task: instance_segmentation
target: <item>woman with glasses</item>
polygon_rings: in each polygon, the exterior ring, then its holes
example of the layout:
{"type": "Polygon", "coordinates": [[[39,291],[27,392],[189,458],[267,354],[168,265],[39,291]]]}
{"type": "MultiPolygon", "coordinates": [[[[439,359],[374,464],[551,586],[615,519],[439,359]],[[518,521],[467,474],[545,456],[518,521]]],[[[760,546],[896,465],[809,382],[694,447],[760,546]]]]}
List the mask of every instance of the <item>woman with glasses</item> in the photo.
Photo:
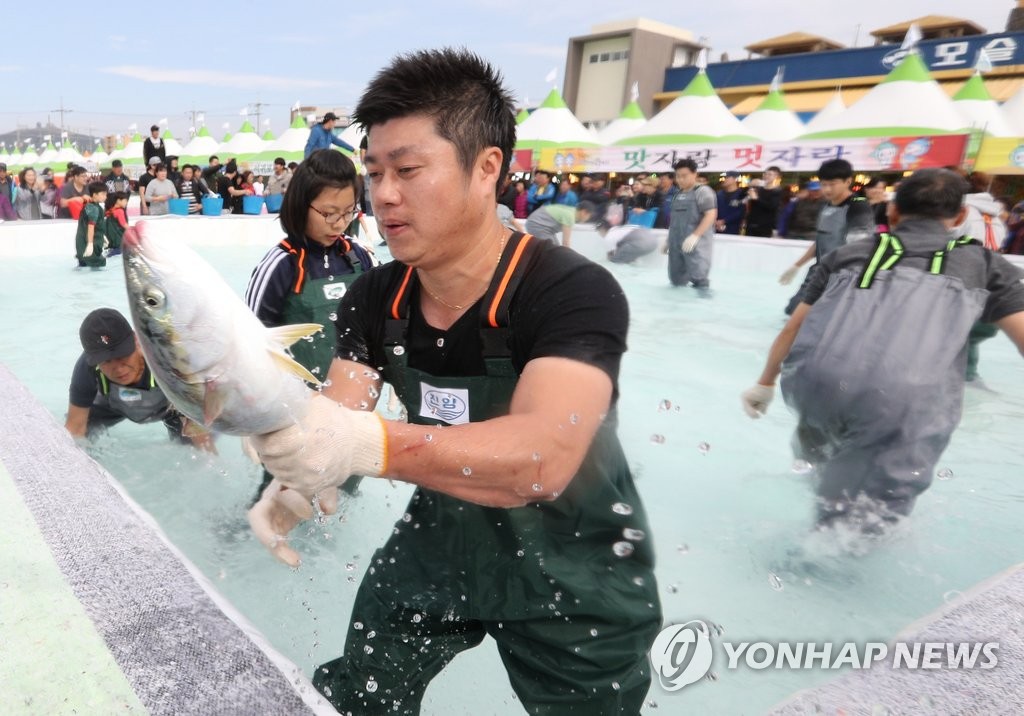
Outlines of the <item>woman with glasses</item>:
{"type": "MultiPolygon", "coordinates": [[[[297,167],[286,192],[279,216],[286,237],[268,252],[253,271],[245,295],[246,303],[266,326],[271,327],[289,324],[316,323],[323,325],[322,331],[314,335],[312,341],[297,341],[290,349],[295,359],[321,380],[326,379],[335,351],[337,337],[335,323],[339,301],[354,280],[377,263],[371,252],[343,233],[357,211],[357,174],[352,161],[337,151],[326,149],[315,152],[297,167]]],[[[272,478],[266,471],[260,493],[272,478]]]]}

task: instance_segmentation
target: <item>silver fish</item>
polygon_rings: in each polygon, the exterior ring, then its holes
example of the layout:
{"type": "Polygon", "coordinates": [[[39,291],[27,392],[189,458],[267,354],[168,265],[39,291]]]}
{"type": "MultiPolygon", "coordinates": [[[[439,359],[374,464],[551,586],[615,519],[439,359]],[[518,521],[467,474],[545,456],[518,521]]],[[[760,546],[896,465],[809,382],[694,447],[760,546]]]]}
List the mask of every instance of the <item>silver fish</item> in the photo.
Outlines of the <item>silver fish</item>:
{"type": "Polygon", "coordinates": [[[284,352],[287,346],[322,329],[319,324],[300,324],[267,329],[207,262],[182,242],[157,236],[145,220],[126,230],[123,242],[123,262],[131,317],[144,354],[155,379],[172,404],[186,417],[215,431],[235,435],[258,435],[282,429],[302,418],[313,392],[303,382],[318,383],[316,378],[284,352]]]}

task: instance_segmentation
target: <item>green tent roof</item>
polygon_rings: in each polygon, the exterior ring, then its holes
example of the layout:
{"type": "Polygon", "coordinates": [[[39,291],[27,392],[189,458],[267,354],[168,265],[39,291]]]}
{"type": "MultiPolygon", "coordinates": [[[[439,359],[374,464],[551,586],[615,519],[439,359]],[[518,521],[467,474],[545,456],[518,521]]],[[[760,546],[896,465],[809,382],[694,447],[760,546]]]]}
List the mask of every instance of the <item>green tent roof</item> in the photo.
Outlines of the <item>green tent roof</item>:
{"type": "Polygon", "coordinates": [[[629,103],[622,111],[619,116],[620,118],[629,119],[647,119],[637,102],[634,100],[629,103]]]}
{"type": "Polygon", "coordinates": [[[883,80],[882,83],[899,81],[922,82],[927,82],[933,80],[918,51],[911,51],[904,58],[883,80]]]}
{"type": "Polygon", "coordinates": [[[246,119],[243,123],[239,130],[239,133],[255,133],[255,130],[252,124],[246,119]]]}
{"type": "Polygon", "coordinates": [[[696,75],[682,92],[680,96],[715,96],[716,93],[705,71],[701,70],[696,75]]]}
{"type": "Polygon", "coordinates": [[[197,136],[202,137],[211,136],[209,131],[207,127],[203,126],[204,127],[201,127],[197,134],[197,136]]]}
{"type": "Polygon", "coordinates": [[[975,73],[957,92],[953,97],[953,101],[962,100],[970,100],[991,101],[992,98],[988,91],[980,74],[975,73]]]}
{"type": "Polygon", "coordinates": [[[307,124],[304,118],[300,114],[296,114],[295,118],[293,120],[290,125],[290,128],[304,129],[307,128],[307,124]]]}
{"type": "Polygon", "coordinates": [[[229,132],[225,132],[225,134],[222,140],[222,144],[230,140],[232,136],[233,135],[229,132]]]}
{"type": "Polygon", "coordinates": [[[275,138],[272,132],[269,129],[263,134],[262,139],[266,141],[271,141],[275,139],[275,138]]]}
{"type": "Polygon", "coordinates": [[[528,118],[530,114],[526,108],[524,108],[516,115],[516,125],[520,124],[528,118]]]}
{"type": "Polygon", "coordinates": [[[788,111],[789,108],[784,99],[782,92],[777,90],[769,93],[757,108],[757,110],[788,111]]]}
{"type": "Polygon", "coordinates": [[[561,108],[567,108],[567,106],[559,93],[556,89],[552,89],[551,91],[540,106],[542,108],[550,108],[554,109],[561,108]]]}

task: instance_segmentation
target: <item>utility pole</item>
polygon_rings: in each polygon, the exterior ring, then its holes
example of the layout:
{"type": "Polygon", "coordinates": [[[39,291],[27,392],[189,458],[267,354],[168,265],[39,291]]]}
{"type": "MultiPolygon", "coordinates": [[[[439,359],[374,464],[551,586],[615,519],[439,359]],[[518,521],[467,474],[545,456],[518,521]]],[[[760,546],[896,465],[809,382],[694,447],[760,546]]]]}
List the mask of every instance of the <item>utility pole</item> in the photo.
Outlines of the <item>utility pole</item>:
{"type": "Polygon", "coordinates": [[[261,132],[260,131],[261,109],[263,106],[267,106],[266,103],[262,103],[259,99],[254,103],[252,103],[252,107],[254,107],[254,111],[257,119],[256,126],[257,133],[261,132]]]}
{"type": "Polygon", "coordinates": [[[199,109],[198,110],[194,108],[184,113],[190,117],[190,126],[195,128],[196,133],[198,133],[199,129],[196,125],[197,124],[196,119],[198,115],[205,113],[205,110],[199,109]]]}
{"type": "Polygon", "coordinates": [[[51,112],[55,112],[60,114],[60,127],[62,134],[65,130],[64,119],[65,114],[73,112],[75,110],[64,108],[63,104],[63,100],[61,96],[60,103],[60,107],[57,109],[51,110],[51,112]]]}

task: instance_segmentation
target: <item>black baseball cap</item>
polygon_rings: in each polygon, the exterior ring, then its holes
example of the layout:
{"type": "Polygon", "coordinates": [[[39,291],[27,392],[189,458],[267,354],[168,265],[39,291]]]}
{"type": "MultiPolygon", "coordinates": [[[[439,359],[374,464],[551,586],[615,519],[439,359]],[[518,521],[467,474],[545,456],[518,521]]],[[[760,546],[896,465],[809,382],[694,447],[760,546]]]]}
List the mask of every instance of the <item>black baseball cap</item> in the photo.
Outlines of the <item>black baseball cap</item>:
{"type": "Polygon", "coordinates": [[[335,120],[339,117],[332,112],[327,112],[323,117],[323,122],[325,123],[329,121],[335,120]]]}
{"type": "Polygon", "coordinates": [[[132,327],[120,312],[111,308],[101,308],[93,311],[85,318],[80,328],[80,339],[88,363],[94,366],[109,360],[124,358],[133,353],[135,349],[135,337],[132,327]]]}

